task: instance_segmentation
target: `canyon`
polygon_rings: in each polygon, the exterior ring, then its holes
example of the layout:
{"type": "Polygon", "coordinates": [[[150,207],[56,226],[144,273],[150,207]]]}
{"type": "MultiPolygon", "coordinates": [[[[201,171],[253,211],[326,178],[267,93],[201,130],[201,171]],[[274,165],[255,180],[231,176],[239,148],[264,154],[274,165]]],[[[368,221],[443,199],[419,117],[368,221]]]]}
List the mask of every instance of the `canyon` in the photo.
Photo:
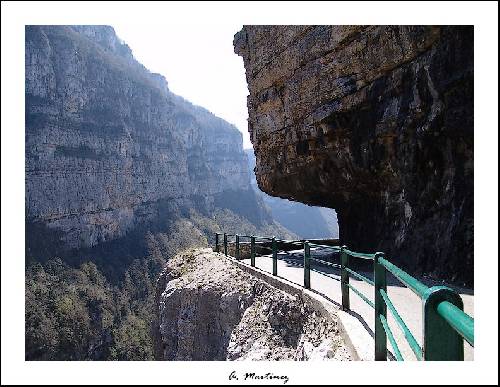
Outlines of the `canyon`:
{"type": "Polygon", "coordinates": [[[232,125],[169,91],[166,79],[159,74],[151,73],[135,60],[129,47],[120,41],[110,26],[27,26],[26,31],[26,218],[29,223],[41,223],[50,231],[57,232],[66,248],[90,247],[121,237],[140,227],[154,229],[153,224],[164,228],[167,220],[192,207],[206,216],[219,206],[237,211],[257,226],[272,223],[272,219],[264,209],[251,188],[246,156],[243,151],[241,133],[232,125]]]}
{"type": "Polygon", "coordinates": [[[201,247],[213,243],[214,233],[228,230],[241,233],[272,234],[286,238],[295,236],[275,221],[251,186],[247,157],[242,147],[242,135],[235,126],[171,92],[163,75],[151,72],[135,59],[129,46],[121,41],[111,26],[40,26],[25,26],[25,217],[26,233],[25,360],[153,360],[153,341],[151,330],[156,280],[168,260],[180,251],[194,246],[201,247]]]}
{"type": "Polygon", "coordinates": [[[247,103],[249,114],[249,130],[256,157],[256,177],[259,188],[270,195],[337,210],[341,242],[358,251],[384,251],[392,261],[417,275],[427,274],[437,279],[445,279],[472,286],[474,281],[473,232],[473,116],[473,61],[473,26],[296,26],[246,26],[234,36],[234,51],[243,58],[249,92],[247,103]]]}
{"type": "Polygon", "coordinates": [[[213,245],[215,233],[251,234],[290,239],[340,236],[340,242],[357,251],[384,251],[391,260],[412,273],[473,285],[473,27],[391,26],[245,26],[234,37],[234,51],[243,58],[248,86],[249,130],[255,153],[243,149],[242,135],[235,126],[170,91],[166,78],[145,68],[110,26],[26,26],[25,87],[26,347],[25,360],[352,360],[343,342],[335,313],[319,314],[303,300],[283,292],[242,271],[234,263],[207,248],[213,245]]]}

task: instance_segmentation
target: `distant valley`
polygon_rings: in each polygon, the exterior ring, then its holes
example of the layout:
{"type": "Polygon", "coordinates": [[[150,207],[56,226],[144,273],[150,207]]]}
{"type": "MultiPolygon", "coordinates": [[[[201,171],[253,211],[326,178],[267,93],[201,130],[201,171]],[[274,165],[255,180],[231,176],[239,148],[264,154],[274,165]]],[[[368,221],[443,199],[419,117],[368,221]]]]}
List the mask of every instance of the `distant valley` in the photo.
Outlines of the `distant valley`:
{"type": "Polygon", "coordinates": [[[309,206],[305,204],[271,196],[261,191],[257,184],[254,171],[255,165],[255,157],[253,149],[245,149],[248,159],[251,180],[251,184],[257,194],[261,196],[264,202],[274,219],[286,228],[296,234],[303,239],[326,238],[338,238],[339,232],[337,217],[335,210],[328,208],[309,206]]]}

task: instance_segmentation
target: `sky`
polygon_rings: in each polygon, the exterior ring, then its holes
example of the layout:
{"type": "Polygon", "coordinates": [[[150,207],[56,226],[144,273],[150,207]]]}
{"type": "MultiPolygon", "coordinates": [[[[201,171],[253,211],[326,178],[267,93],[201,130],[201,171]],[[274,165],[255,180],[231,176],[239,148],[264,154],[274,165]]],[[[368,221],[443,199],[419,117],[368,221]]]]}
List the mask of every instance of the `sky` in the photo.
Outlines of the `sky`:
{"type": "Polygon", "coordinates": [[[172,92],[181,96],[193,103],[209,110],[216,115],[235,125],[243,135],[243,148],[251,148],[247,126],[248,113],[246,103],[248,92],[242,58],[235,54],[232,45],[234,34],[243,28],[237,24],[218,24],[209,25],[191,24],[167,25],[154,25],[112,24],[119,38],[129,45],[135,58],[151,71],[165,76],[172,92]]]}

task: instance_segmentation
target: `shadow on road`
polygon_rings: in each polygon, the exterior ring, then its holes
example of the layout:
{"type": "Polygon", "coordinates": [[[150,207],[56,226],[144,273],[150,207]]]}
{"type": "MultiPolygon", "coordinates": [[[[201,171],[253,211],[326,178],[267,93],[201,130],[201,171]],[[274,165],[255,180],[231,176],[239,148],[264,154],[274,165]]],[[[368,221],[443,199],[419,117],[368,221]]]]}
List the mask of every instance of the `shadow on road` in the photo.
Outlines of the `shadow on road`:
{"type": "MultiPolygon", "coordinates": [[[[447,286],[461,294],[470,295],[474,296],[474,289],[465,288],[457,285],[451,284],[425,276],[415,277],[427,286],[447,286]]],[[[303,267],[303,255],[299,252],[278,252],[278,259],[287,263],[287,267],[303,267]]],[[[322,274],[331,274],[340,275],[340,270],[317,262],[311,262],[311,270],[315,271],[322,274]]],[[[336,254],[328,254],[325,259],[325,254],[316,256],[314,251],[311,251],[311,258],[319,258],[326,260],[327,262],[339,264],[336,254]]],[[[389,272],[387,272],[387,285],[397,287],[407,287],[405,285],[389,272]]],[[[369,265],[364,264],[362,269],[352,268],[354,270],[373,281],[373,270],[367,270],[369,265]]],[[[272,259],[271,255],[267,256],[272,259]]]]}

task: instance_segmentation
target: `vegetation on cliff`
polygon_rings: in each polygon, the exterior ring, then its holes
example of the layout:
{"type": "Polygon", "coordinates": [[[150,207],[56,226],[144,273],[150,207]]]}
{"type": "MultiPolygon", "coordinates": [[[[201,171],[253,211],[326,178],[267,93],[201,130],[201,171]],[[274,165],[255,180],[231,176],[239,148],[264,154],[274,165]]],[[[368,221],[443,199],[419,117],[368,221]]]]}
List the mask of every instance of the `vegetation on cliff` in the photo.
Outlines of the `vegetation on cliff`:
{"type": "Polygon", "coordinates": [[[79,360],[92,359],[145,360],[153,358],[150,332],[153,292],[157,276],[169,257],[190,246],[207,246],[216,231],[276,234],[286,237],[286,231],[274,222],[251,188],[241,134],[234,126],[171,92],[164,77],[150,72],[134,58],[129,47],[119,40],[111,26],[38,26],[26,26],[25,57],[26,134],[25,138],[26,246],[26,360],[79,360]]]}
{"type": "Polygon", "coordinates": [[[291,234],[277,224],[266,224],[260,229],[241,216],[227,209],[219,208],[210,216],[204,216],[192,209],[186,214],[177,214],[164,230],[157,232],[146,232],[127,236],[110,244],[92,249],[69,252],[60,251],[60,257],[52,257],[43,247],[46,236],[39,227],[36,234],[28,235],[28,245],[32,247],[27,253],[25,308],[26,327],[25,360],[153,360],[153,345],[151,331],[156,281],[167,261],[177,253],[191,247],[203,247],[213,243],[213,233],[230,230],[245,233],[275,234],[280,237],[289,238],[291,234]],[[121,249],[116,246],[126,243],[121,249]],[[135,249],[127,247],[135,244],[135,249]]]}

